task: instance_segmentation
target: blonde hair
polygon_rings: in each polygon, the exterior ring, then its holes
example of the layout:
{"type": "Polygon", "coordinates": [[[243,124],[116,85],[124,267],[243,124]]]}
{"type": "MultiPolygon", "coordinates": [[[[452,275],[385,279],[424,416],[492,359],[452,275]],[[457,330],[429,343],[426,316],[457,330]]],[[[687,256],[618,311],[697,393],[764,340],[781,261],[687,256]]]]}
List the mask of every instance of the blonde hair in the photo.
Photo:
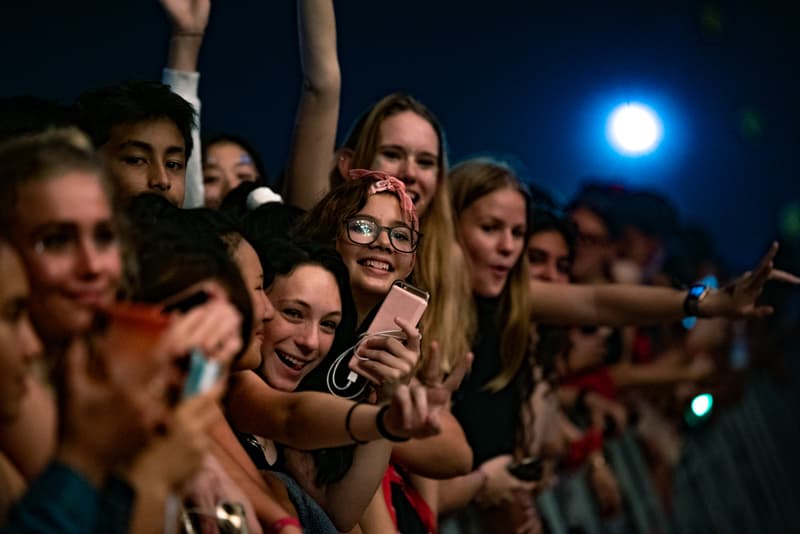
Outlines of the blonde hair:
{"type": "MultiPolygon", "coordinates": [[[[485,388],[495,393],[504,388],[515,378],[525,362],[530,344],[531,324],[531,303],[529,285],[529,271],[526,253],[521,253],[510,273],[508,280],[500,296],[498,323],[502,329],[501,334],[501,372],[486,384],[485,388]]],[[[529,194],[508,165],[488,158],[475,158],[456,165],[450,172],[452,206],[455,217],[459,217],[463,211],[479,199],[498,190],[509,189],[517,191],[527,200],[529,194]]],[[[474,302],[471,306],[474,311],[474,302]]]]}
{"type": "Polygon", "coordinates": [[[17,198],[17,190],[20,185],[30,181],[46,179],[78,170],[90,172],[99,176],[103,188],[111,200],[113,188],[105,176],[102,165],[96,154],[88,137],[75,127],[53,128],[37,133],[22,135],[11,139],[0,145],[0,218],[7,224],[14,215],[17,198]]]}
{"type": "MultiPolygon", "coordinates": [[[[435,115],[426,107],[411,96],[401,93],[394,93],[385,97],[373,106],[356,122],[342,148],[352,150],[351,168],[371,168],[380,140],[380,126],[386,118],[407,111],[415,113],[430,123],[437,135],[439,141],[437,187],[426,213],[420,217],[422,238],[413,275],[414,283],[430,293],[431,299],[421,322],[421,328],[427,340],[438,341],[443,372],[449,372],[462,361],[470,350],[476,327],[477,320],[471,305],[472,293],[468,274],[464,268],[463,254],[457,242],[450,201],[447,173],[448,169],[444,131],[435,115]]],[[[332,186],[345,180],[335,165],[330,176],[332,186]]]]}

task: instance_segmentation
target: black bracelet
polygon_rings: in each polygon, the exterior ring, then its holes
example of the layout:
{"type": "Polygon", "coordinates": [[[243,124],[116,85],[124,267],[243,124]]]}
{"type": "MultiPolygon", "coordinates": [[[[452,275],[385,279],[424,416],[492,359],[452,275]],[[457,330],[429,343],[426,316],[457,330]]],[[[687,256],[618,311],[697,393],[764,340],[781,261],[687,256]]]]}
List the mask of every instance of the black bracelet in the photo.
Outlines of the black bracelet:
{"type": "Polygon", "coordinates": [[[355,444],[362,445],[368,443],[368,441],[362,441],[355,437],[352,431],[351,426],[351,418],[353,413],[356,408],[361,403],[354,402],[349,409],[346,415],[345,424],[346,430],[348,434],[351,439],[355,444]]]}
{"type": "Polygon", "coordinates": [[[386,428],[384,421],[384,417],[386,413],[389,409],[390,405],[386,404],[380,408],[376,415],[376,426],[378,431],[381,436],[389,441],[394,442],[404,442],[410,439],[407,437],[402,437],[391,434],[386,428]]]}

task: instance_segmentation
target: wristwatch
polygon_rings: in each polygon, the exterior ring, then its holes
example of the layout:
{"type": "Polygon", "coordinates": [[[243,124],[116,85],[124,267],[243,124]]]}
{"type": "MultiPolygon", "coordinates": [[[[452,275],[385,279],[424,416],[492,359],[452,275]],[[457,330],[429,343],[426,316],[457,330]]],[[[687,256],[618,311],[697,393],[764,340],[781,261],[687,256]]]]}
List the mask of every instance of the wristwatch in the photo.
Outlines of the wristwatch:
{"type": "Polygon", "coordinates": [[[700,312],[699,306],[701,301],[710,291],[710,287],[705,284],[695,284],[690,286],[686,297],[683,304],[683,307],[686,317],[701,317],[705,316],[700,312]]]}

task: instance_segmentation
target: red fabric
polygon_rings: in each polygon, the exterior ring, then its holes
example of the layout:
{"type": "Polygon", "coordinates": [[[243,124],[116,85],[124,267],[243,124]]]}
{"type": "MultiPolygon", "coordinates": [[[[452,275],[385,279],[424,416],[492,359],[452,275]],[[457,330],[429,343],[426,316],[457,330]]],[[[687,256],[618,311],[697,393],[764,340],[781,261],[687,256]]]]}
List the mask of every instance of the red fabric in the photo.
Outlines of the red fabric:
{"type": "Polygon", "coordinates": [[[581,466],[590,453],[603,449],[603,438],[601,432],[595,429],[590,429],[584,434],[583,438],[570,444],[568,452],[564,459],[564,466],[569,470],[574,470],[581,466]]]}
{"type": "Polygon", "coordinates": [[[654,360],[652,339],[647,331],[641,328],[637,328],[634,339],[633,348],[633,361],[637,363],[648,363],[654,360]]]}
{"type": "Polygon", "coordinates": [[[563,381],[564,385],[572,386],[597,393],[608,399],[616,399],[618,395],[618,391],[609,371],[608,367],[602,367],[591,371],[567,377],[563,381]]]}
{"type": "Polygon", "coordinates": [[[392,501],[392,484],[398,485],[408,501],[416,512],[422,523],[430,534],[437,534],[437,524],[436,519],[432,511],[425,501],[415,488],[405,478],[401,467],[394,464],[390,463],[384,476],[382,483],[382,488],[385,502],[389,511],[393,524],[397,529],[397,514],[392,501]]]}

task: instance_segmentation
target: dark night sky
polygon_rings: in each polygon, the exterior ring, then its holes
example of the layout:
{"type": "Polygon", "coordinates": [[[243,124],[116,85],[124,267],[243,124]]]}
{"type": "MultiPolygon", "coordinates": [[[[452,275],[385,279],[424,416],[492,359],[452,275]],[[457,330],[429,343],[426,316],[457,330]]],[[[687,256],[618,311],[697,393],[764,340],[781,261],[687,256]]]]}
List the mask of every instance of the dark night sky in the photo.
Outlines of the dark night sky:
{"type": "MultiPolygon", "coordinates": [[[[526,176],[567,200],[586,176],[619,176],[618,182],[658,190],[677,203],[684,218],[709,226],[726,257],[739,264],[754,260],[774,232],[780,207],[790,200],[800,201],[800,180],[794,162],[800,119],[798,68],[800,14],[797,9],[757,7],[753,1],[728,4],[673,3],[669,9],[633,3],[611,7],[531,7],[532,2],[497,0],[490,2],[410,0],[401,3],[351,0],[336,3],[343,85],[340,137],[363,109],[388,92],[406,89],[437,112],[447,132],[451,161],[486,152],[513,160],[526,176]],[[636,161],[614,156],[603,135],[605,116],[616,102],[642,99],[661,112],[666,132],[658,152],[636,161]],[[744,118],[754,117],[759,128],[743,130],[744,118]]],[[[83,89],[127,79],[159,77],[166,55],[168,24],[156,0],[113,2],[7,2],[0,10],[0,41],[4,74],[0,95],[28,93],[69,101],[83,89]]],[[[284,164],[299,87],[294,1],[216,0],[201,59],[204,132],[227,130],[253,138],[274,173],[284,164]]]]}

